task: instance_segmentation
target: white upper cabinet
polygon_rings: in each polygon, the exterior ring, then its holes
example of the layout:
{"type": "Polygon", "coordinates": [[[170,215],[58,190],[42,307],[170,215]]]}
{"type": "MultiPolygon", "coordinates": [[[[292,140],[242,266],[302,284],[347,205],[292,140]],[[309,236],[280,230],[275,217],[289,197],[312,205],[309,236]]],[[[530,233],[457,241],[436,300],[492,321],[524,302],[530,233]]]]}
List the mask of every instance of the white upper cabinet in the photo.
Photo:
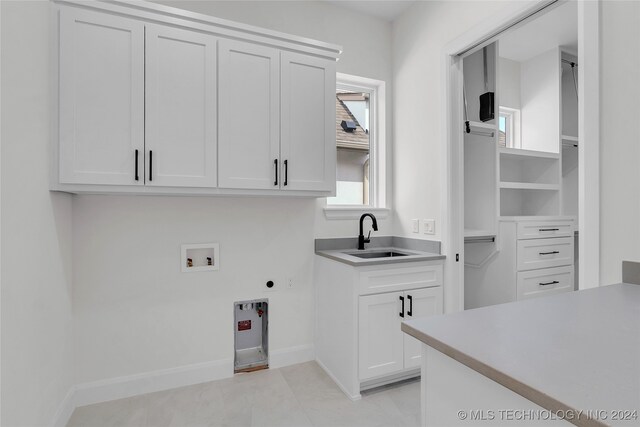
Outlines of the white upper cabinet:
{"type": "Polygon", "coordinates": [[[219,187],[224,188],[247,189],[278,189],[280,185],[279,174],[280,132],[280,52],[276,49],[237,41],[221,40],[219,47],[219,145],[219,187]]]}
{"type": "Polygon", "coordinates": [[[288,190],[335,191],[336,148],[335,139],[335,81],[336,77],[335,62],[294,53],[282,52],[281,71],[282,92],[281,107],[281,151],[283,176],[282,188],[288,190]]]}
{"type": "Polygon", "coordinates": [[[335,61],[342,48],[334,45],[222,20],[149,3],[132,5],[126,2],[67,2],[52,0],[60,21],[52,34],[58,41],[58,98],[51,116],[58,125],[58,140],[53,147],[51,189],[76,193],[190,194],[328,196],[335,192],[335,61]]]}
{"type": "Polygon", "coordinates": [[[144,146],[144,24],[138,21],[75,9],[62,9],[60,15],[59,88],[59,179],[61,183],[78,184],[142,185],[142,161],[144,146]],[[136,182],[136,156],[138,160],[138,179],[136,182]]]}
{"type": "Polygon", "coordinates": [[[215,187],[217,178],[216,167],[216,38],[205,34],[156,25],[146,25],[146,128],[145,149],[146,153],[145,184],[156,186],[201,187],[215,187]]]}

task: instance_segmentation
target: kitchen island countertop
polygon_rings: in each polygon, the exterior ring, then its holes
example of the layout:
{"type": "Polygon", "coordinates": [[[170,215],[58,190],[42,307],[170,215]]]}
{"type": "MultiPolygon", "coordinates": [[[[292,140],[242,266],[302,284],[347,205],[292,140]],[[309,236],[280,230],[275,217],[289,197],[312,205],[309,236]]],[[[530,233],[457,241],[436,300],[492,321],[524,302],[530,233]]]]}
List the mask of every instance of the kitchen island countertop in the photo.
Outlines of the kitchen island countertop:
{"type": "Polygon", "coordinates": [[[420,341],[544,408],[553,411],[576,411],[587,415],[571,422],[577,425],[640,425],[640,286],[622,283],[609,286],[481,308],[447,315],[409,320],[402,323],[402,330],[420,341]],[[614,420],[612,414],[624,415],[618,411],[629,411],[631,420],[614,420]],[[598,419],[598,414],[608,419],[598,419]]]}

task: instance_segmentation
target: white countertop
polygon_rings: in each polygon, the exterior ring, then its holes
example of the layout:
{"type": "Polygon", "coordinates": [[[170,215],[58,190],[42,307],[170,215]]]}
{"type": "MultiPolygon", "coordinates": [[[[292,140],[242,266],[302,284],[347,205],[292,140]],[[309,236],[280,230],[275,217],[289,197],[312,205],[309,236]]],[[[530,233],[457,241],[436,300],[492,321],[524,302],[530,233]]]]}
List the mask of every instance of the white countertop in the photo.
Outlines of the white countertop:
{"type": "MultiPolygon", "coordinates": [[[[401,325],[403,331],[545,408],[550,410],[599,411],[638,410],[638,418],[629,421],[603,420],[600,425],[618,424],[628,426],[640,425],[640,285],[619,284],[603,287],[481,308],[447,315],[409,320],[401,325]]],[[[587,420],[577,425],[593,425],[593,420],[587,420]]]]}

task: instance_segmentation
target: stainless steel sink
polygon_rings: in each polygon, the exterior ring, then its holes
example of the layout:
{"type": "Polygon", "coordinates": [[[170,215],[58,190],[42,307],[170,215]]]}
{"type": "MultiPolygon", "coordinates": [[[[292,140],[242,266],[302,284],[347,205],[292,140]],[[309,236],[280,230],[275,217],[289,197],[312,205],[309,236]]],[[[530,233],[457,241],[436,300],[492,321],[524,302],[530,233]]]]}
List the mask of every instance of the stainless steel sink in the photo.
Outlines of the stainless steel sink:
{"type": "Polygon", "coordinates": [[[353,256],[360,258],[370,259],[375,258],[386,258],[404,256],[410,255],[410,254],[392,251],[377,251],[373,252],[351,252],[347,254],[353,256]]]}

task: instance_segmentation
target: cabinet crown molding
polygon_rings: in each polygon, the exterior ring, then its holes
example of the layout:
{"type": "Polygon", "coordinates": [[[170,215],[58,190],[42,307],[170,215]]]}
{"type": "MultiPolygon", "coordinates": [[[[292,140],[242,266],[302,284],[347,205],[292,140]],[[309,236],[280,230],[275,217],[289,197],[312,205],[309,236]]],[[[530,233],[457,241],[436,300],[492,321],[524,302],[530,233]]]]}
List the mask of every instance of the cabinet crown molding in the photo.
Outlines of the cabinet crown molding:
{"type": "Polygon", "coordinates": [[[330,59],[337,60],[342,51],[342,46],[313,39],[289,34],[219,18],[209,15],[139,0],[50,0],[55,4],[72,6],[88,10],[101,11],[123,16],[131,17],[149,22],[168,24],[180,28],[202,31],[209,34],[243,40],[330,59]]]}

